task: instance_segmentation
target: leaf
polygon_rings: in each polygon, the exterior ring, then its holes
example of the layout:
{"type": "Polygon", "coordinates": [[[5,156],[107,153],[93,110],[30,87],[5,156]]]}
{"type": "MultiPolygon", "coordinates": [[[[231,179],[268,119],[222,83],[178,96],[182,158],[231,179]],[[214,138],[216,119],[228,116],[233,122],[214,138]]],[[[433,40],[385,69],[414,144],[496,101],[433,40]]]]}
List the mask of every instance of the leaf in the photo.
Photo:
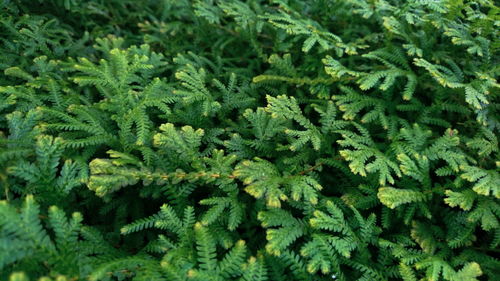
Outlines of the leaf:
{"type": "Polygon", "coordinates": [[[401,205],[410,203],[419,202],[426,200],[426,196],[421,192],[405,189],[399,189],[391,187],[382,187],[378,189],[377,196],[381,202],[381,203],[390,208],[393,209],[401,205]]]}

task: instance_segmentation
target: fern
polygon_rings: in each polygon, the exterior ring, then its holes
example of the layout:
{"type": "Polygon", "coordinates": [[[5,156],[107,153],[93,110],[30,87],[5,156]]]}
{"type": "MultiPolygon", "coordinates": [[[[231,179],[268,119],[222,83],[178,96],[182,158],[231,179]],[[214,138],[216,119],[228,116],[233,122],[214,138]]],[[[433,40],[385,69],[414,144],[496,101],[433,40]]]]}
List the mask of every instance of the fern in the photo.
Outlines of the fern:
{"type": "Polygon", "coordinates": [[[394,0],[266,1],[207,0],[187,1],[111,0],[105,1],[37,0],[0,1],[0,200],[0,279],[16,281],[42,280],[204,280],[220,281],[435,280],[453,281],[496,280],[500,275],[497,255],[500,236],[498,133],[500,128],[499,81],[499,9],[497,1],[394,0]]]}
{"type": "MultiPolygon", "coordinates": [[[[35,201],[33,196],[27,195],[20,212],[13,206],[5,201],[1,202],[0,208],[2,209],[0,221],[0,238],[3,243],[0,258],[2,271],[5,275],[20,267],[39,276],[57,273],[66,275],[70,278],[77,278],[88,275],[93,267],[97,265],[99,257],[91,253],[77,250],[86,246],[87,241],[78,239],[85,230],[81,223],[83,219],[81,213],[73,213],[71,219],[67,219],[63,211],[54,206],[50,207],[48,214],[49,225],[54,234],[53,239],[42,224],[40,217],[48,218],[40,215],[39,205],[35,201]]],[[[92,242],[102,243],[101,247],[106,248],[109,255],[109,248],[102,238],[92,242]]]]}

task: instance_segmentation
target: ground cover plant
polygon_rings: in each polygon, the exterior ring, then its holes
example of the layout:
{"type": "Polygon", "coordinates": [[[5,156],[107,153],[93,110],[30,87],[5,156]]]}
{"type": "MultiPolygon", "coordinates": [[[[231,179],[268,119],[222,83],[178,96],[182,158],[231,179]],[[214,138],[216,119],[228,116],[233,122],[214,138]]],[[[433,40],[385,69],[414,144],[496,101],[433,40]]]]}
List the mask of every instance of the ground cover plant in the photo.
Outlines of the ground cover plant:
{"type": "Polygon", "coordinates": [[[500,53],[500,8],[495,0],[246,0],[156,0],[2,0],[0,10],[0,279],[13,281],[140,280],[285,281],[358,280],[453,281],[500,280],[499,243],[500,189],[498,137],[500,126],[500,53]]]}

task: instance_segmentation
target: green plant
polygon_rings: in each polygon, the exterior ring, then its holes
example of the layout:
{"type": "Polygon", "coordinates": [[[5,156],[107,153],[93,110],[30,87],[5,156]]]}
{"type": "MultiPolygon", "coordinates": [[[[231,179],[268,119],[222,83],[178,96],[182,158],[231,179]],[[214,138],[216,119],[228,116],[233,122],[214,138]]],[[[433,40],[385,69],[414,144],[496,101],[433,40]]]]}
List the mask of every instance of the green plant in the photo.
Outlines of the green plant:
{"type": "Polygon", "coordinates": [[[295,0],[97,1],[0,1],[0,279],[13,281],[86,280],[234,280],[246,281],[283,280],[406,280],[451,281],[495,280],[499,278],[500,206],[499,114],[500,8],[494,0],[295,0]]]}

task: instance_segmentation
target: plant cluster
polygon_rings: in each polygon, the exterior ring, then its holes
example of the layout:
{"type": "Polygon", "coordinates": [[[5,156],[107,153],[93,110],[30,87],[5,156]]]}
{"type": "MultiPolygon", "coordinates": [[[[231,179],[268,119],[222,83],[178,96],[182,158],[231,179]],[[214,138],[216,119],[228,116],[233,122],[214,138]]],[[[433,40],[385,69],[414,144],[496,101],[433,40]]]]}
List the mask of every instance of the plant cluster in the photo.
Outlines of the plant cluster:
{"type": "Polygon", "coordinates": [[[0,251],[0,279],[12,281],[142,280],[191,281],[299,281],[356,280],[453,281],[500,280],[500,203],[500,165],[498,141],[500,126],[500,6],[493,0],[139,0],[0,0],[0,251]]]}

